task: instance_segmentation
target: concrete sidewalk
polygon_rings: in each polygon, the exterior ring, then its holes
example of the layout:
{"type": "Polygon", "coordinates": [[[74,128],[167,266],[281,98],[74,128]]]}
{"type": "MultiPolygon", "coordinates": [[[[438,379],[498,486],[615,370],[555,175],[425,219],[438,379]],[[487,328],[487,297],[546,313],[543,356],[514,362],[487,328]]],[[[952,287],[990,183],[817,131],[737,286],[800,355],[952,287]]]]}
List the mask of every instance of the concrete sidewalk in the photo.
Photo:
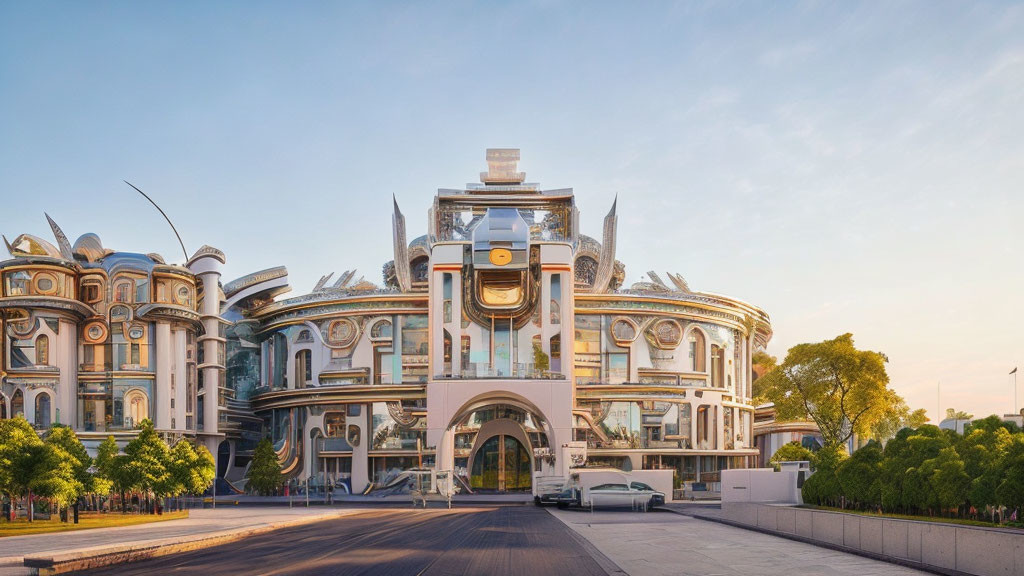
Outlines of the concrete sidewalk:
{"type": "Polygon", "coordinates": [[[195,509],[190,511],[190,518],[130,526],[0,538],[0,575],[30,573],[23,568],[25,557],[48,555],[62,555],[111,546],[134,548],[143,548],[165,541],[184,542],[228,535],[232,533],[266,529],[298,523],[311,522],[355,513],[360,510],[327,508],[247,507],[222,506],[215,509],[195,509]]]}
{"type": "MultiPolygon", "coordinates": [[[[802,574],[826,576],[905,576],[926,574],[920,571],[847,553],[669,512],[632,512],[628,510],[605,510],[592,513],[578,510],[556,510],[548,508],[549,512],[586,539],[631,576],[705,576],[710,574],[734,576],[761,576],[765,574],[802,574]]],[[[705,515],[715,509],[705,509],[705,515]]]]}

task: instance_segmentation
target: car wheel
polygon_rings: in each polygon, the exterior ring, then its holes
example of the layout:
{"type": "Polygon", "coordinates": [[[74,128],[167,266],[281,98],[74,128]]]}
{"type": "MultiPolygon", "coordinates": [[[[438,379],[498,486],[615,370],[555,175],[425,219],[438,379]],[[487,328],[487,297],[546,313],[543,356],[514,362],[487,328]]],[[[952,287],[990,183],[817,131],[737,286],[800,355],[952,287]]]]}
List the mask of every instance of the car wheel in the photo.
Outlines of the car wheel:
{"type": "Polygon", "coordinates": [[[568,504],[567,502],[559,501],[556,505],[558,509],[559,509],[563,510],[568,508],[568,504]]]}

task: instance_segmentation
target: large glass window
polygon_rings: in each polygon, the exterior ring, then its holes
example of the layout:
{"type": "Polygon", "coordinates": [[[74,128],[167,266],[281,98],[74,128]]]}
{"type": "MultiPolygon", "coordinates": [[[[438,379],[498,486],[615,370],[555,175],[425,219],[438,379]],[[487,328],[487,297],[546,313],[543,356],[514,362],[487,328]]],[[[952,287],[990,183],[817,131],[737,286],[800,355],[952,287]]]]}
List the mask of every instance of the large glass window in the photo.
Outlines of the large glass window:
{"type": "Polygon", "coordinates": [[[575,332],[574,345],[576,368],[576,384],[593,384],[600,383],[601,353],[601,317],[592,315],[576,315],[575,320],[575,332]]]}
{"type": "Polygon", "coordinates": [[[550,320],[550,324],[560,324],[561,310],[561,274],[553,274],[551,278],[550,320]]]}
{"type": "Polygon", "coordinates": [[[429,345],[428,344],[428,320],[426,315],[411,315],[402,317],[401,323],[402,363],[402,383],[425,383],[427,379],[429,345]]]}
{"type": "Polygon", "coordinates": [[[7,286],[6,291],[8,296],[22,296],[29,295],[29,289],[31,277],[29,273],[25,271],[19,271],[5,274],[7,286]]]}
{"type": "MultiPolygon", "coordinates": [[[[398,421],[393,417],[386,402],[375,402],[372,407],[371,423],[373,428],[371,450],[403,450],[414,451],[424,445],[426,436],[426,418],[409,416],[408,420],[398,421]]],[[[405,412],[401,416],[406,417],[405,412]]]]}

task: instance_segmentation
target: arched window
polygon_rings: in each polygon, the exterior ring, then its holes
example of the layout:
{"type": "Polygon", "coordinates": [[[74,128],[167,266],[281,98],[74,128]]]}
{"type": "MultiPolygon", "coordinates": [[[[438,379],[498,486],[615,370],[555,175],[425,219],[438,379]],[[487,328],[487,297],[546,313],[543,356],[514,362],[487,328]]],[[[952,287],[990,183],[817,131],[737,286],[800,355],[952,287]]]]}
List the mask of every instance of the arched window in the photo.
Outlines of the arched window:
{"type": "Polygon", "coordinates": [[[113,289],[115,302],[128,303],[132,302],[133,282],[127,279],[121,279],[116,282],[113,289]]]}
{"type": "Polygon", "coordinates": [[[45,392],[37,394],[35,401],[35,427],[41,429],[50,427],[51,423],[51,404],[50,395],[45,392]]]}
{"type": "Polygon", "coordinates": [[[382,320],[373,325],[371,332],[371,338],[378,339],[385,339],[392,338],[392,323],[388,320],[382,320]]]}
{"type": "Polygon", "coordinates": [[[11,401],[11,417],[24,416],[24,397],[21,390],[16,390],[13,395],[11,401]]]}
{"type": "Polygon", "coordinates": [[[44,335],[41,335],[37,337],[35,345],[36,355],[36,365],[49,365],[49,343],[48,336],[44,335]]]}
{"type": "Polygon", "coordinates": [[[705,338],[702,332],[695,328],[690,330],[689,341],[689,349],[690,367],[693,372],[706,372],[705,357],[705,338]]]}
{"type": "Polygon", "coordinates": [[[311,351],[307,349],[296,352],[295,360],[295,376],[296,388],[304,388],[309,385],[312,379],[311,360],[311,351]]]}
{"type": "Polygon", "coordinates": [[[148,399],[145,393],[140,390],[134,389],[126,393],[124,397],[125,414],[124,419],[124,426],[127,428],[135,428],[144,420],[148,418],[148,399]]]}

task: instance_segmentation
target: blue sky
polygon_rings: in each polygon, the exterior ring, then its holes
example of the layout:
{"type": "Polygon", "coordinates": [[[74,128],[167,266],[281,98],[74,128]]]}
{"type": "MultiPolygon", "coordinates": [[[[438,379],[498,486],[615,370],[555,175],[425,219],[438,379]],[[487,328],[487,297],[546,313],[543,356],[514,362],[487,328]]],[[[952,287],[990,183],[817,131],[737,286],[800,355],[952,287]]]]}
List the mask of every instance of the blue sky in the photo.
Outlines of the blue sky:
{"type": "Polygon", "coordinates": [[[601,219],[618,193],[620,220],[619,254],[631,283],[648,270],[680,272],[696,290],[734,295],[763,307],[772,315],[776,336],[768,350],[781,357],[789,346],[852,332],[859,346],[887,353],[892,384],[914,406],[936,412],[936,383],[942,382],[941,405],[983,414],[1013,410],[1008,370],[1024,363],[1021,247],[1024,243],[1024,8],[1021,4],[944,2],[648,3],[162,3],[0,3],[0,233],[48,235],[44,209],[73,237],[96,231],[108,247],[182,259],[177,243],[156,212],[120,181],[129,180],[154,197],[173,218],[191,252],[208,243],[228,253],[225,280],[273,265],[286,264],[296,293],[307,292],[322,274],[354,268],[379,283],[381,264],[390,259],[390,195],[397,195],[413,237],[426,231],[426,212],[435,190],[476,180],[487,147],[520,147],[528,179],[549,187],[575,187],[584,231],[599,237],[601,219]]]}

